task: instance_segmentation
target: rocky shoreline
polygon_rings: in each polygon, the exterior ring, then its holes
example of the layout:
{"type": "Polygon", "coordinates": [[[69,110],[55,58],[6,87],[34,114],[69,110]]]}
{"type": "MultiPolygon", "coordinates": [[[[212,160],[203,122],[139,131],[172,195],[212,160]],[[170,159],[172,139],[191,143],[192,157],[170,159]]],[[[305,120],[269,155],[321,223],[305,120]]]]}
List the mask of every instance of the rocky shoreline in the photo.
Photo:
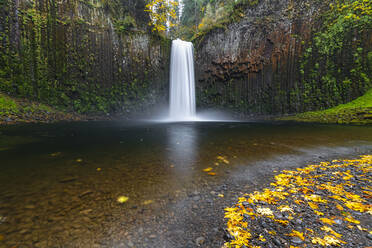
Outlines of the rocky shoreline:
{"type": "Polygon", "coordinates": [[[371,200],[372,192],[371,184],[372,172],[372,155],[365,155],[358,159],[348,160],[332,160],[332,162],[322,162],[293,170],[284,170],[277,174],[273,183],[267,188],[244,195],[233,207],[225,209],[225,216],[228,220],[225,247],[320,247],[331,246],[354,247],[370,247],[372,243],[372,204],[371,200]]]}

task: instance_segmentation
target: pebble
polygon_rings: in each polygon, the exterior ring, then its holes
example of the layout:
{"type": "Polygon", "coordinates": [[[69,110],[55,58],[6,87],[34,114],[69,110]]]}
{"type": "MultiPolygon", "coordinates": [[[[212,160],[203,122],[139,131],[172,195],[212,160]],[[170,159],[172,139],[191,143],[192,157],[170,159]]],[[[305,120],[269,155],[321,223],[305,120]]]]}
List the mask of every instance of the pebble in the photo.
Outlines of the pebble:
{"type": "Polygon", "coordinates": [[[274,244],[280,247],[281,247],[282,244],[281,243],[278,239],[274,238],[272,240],[274,244]]]}
{"type": "Polygon", "coordinates": [[[1,216],[0,214],[0,224],[4,223],[6,221],[6,217],[5,216],[1,216]]]}
{"type": "Polygon", "coordinates": [[[334,218],[334,222],[339,225],[340,225],[344,222],[340,219],[336,218],[335,220],[334,218]]]}
{"type": "Polygon", "coordinates": [[[203,243],[204,245],[205,239],[204,237],[199,237],[196,239],[196,244],[199,246],[201,246],[203,243]]]}
{"type": "Polygon", "coordinates": [[[94,210],[91,209],[88,209],[80,211],[80,214],[85,214],[83,215],[88,214],[94,210]]]}
{"type": "Polygon", "coordinates": [[[29,233],[29,230],[25,229],[22,230],[18,233],[23,234],[29,233]]]}
{"type": "Polygon", "coordinates": [[[200,196],[195,196],[191,199],[193,199],[193,201],[199,201],[200,200],[200,196]]]}
{"type": "Polygon", "coordinates": [[[71,182],[77,180],[77,178],[75,177],[67,177],[62,179],[58,182],[62,183],[66,183],[71,182]]]}
{"type": "Polygon", "coordinates": [[[371,240],[372,240],[372,234],[369,233],[366,235],[367,237],[368,238],[371,240]]]}
{"type": "Polygon", "coordinates": [[[293,237],[291,240],[292,243],[298,244],[302,244],[303,243],[303,239],[302,241],[301,239],[297,237],[293,237]]]}
{"type": "Polygon", "coordinates": [[[81,198],[85,196],[93,193],[93,191],[88,190],[86,191],[85,191],[78,196],[81,198]]]}

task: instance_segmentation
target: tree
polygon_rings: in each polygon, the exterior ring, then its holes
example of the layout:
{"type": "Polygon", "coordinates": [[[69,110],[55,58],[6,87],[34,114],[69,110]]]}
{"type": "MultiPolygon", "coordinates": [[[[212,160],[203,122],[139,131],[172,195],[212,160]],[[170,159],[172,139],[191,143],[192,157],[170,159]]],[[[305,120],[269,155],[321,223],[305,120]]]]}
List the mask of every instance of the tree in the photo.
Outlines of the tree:
{"type": "Polygon", "coordinates": [[[177,19],[177,14],[176,10],[178,5],[178,1],[168,0],[150,0],[148,4],[146,6],[145,11],[149,12],[151,21],[149,23],[150,26],[153,26],[153,31],[163,32],[167,30],[168,28],[173,27],[176,25],[177,19]]]}

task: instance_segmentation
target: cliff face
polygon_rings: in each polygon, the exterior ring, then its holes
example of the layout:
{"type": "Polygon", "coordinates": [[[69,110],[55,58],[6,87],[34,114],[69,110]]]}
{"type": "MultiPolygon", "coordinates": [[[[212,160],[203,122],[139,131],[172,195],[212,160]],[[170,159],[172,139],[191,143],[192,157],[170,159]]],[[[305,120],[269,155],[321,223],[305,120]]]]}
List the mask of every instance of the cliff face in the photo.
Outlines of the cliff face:
{"type": "MultiPolygon", "coordinates": [[[[347,49],[347,52],[336,52],[328,56],[322,54],[316,49],[310,50],[314,43],[315,32],[323,30],[324,14],[329,8],[329,1],[315,1],[303,0],[299,1],[281,0],[274,1],[262,0],[256,5],[246,7],[243,18],[239,22],[230,24],[223,28],[214,29],[203,37],[195,41],[196,50],[197,86],[198,104],[205,107],[218,106],[231,109],[244,114],[279,114],[324,108],[340,103],[349,101],[365,92],[370,86],[370,82],[354,82],[348,87],[342,86],[343,75],[349,74],[350,70],[356,66],[353,61],[353,54],[357,47],[362,47],[367,54],[371,49],[370,41],[371,37],[367,32],[340,34],[342,39],[341,50],[347,49]],[[322,79],[330,73],[333,80],[337,81],[329,85],[322,79]],[[337,82],[341,86],[334,86],[337,82]]],[[[370,73],[367,56],[362,56],[362,68],[370,73]]]]}
{"type": "Polygon", "coordinates": [[[83,112],[142,112],[155,104],[166,101],[168,89],[169,41],[153,34],[149,30],[148,25],[149,17],[144,11],[145,2],[141,0],[127,0],[123,1],[109,0],[78,0],[58,1],[32,0],[0,0],[0,78],[1,82],[0,90],[18,96],[26,97],[53,105],[61,108],[83,112]]]}

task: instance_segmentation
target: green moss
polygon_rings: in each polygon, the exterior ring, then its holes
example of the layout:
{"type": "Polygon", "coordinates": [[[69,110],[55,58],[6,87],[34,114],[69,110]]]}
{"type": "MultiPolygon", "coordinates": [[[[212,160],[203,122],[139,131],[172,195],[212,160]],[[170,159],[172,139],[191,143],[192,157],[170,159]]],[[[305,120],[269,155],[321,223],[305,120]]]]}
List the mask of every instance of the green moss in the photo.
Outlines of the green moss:
{"type": "Polygon", "coordinates": [[[4,95],[0,94],[0,115],[7,115],[13,113],[18,113],[19,111],[18,107],[15,101],[9,97],[4,95]]]}
{"type": "Polygon", "coordinates": [[[115,29],[117,33],[127,33],[132,30],[132,29],[137,27],[136,21],[135,20],[132,16],[128,15],[126,15],[123,19],[117,20],[115,20],[114,25],[115,29]]]}
{"type": "Polygon", "coordinates": [[[220,29],[226,29],[228,24],[232,23],[237,22],[242,19],[245,15],[245,9],[253,7],[259,4],[259,0],[239,0],[235,1],[217,1],[215,4],[209,3],[202,7],[202,17],[196,28],[196,30],[193,28],[183,26],[181,32],[183,39],[189,39],[191,36],[190,40],[200,42],[204,39],[204,36],[213,30],[220,29]]]}
{"type": "Polygon", "coordinates": [[[305,122],[313,122],[332,123],[349,124],[347,123],[358,124],[372,124],[372,89],[369,89],[364,95],[350,102],[345,104],[341,104],[335,107],[328,109],[320,111],[314,111],[298,114],[294,116],[284,117],[278,119],[282,120],[289,120],[305,122]]]}
{"type": "Polygon", "coordinates": [[[25,113],[32,113],[45,112],[54,113],[57,111],[52,108],[44,104],[26,101],[21,99],[15,99],[8,96],[4,94],[0,93],[0,117],[3,116],[19,116],[24,114],[25,113]]]}

